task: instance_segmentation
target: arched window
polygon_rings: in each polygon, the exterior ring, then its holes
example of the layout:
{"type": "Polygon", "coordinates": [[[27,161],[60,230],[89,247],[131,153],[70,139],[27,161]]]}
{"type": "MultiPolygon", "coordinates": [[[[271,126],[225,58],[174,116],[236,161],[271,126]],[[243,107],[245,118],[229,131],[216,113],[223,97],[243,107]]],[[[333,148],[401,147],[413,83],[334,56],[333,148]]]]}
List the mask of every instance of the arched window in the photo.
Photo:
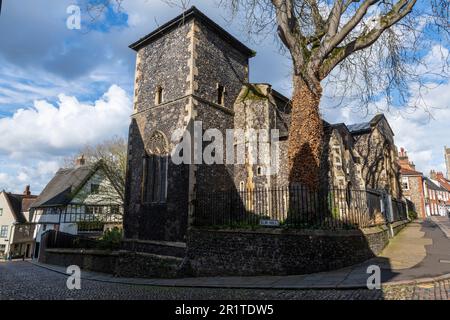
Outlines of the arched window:
{"type": "Polygon", "coordinates": [[[217,104],[222,105],[223,107],[225,100],[225,87],[223,85],[217,84],[217,104]]]}
{"type": "Polygon", "coordinates": [[[156,130],[146,144],[147,151],[143,161],[143,202],[148,203],[165,203],[167,198],[167,186],[168,164],[169,157],[168,154],[168,143],[164,134],[156,130]]]}
{"type": "Polygon", "coordinates": [[[257,169],[257,176],[262,176],[262,167],[258,166],[257,169]]]}

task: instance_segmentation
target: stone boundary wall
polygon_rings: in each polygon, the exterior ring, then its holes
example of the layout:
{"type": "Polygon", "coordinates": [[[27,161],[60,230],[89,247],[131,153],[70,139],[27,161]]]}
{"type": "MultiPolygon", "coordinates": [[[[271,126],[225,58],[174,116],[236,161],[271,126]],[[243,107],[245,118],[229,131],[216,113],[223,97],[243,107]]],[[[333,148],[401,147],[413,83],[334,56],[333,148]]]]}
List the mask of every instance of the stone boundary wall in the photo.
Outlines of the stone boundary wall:
{"type": "Polygon", "coordinates": [[[124,239],[121,246],[122,250],[134,252],[147,253],[161,255],[176,257],[184,258],[186,255],[186,244],[177,242],[168,242],[152,241],[129,239],[124,239]]]}
{"type": "Polygon", "coordinates": [[[79,266],[81,269],[90,271],[114,274],[117,260],[119,255],[118,252],[112,252],[101,250],[70,249],[46,249],[45,259],[39,259],[39,262],[53,265],[57,265],[67,267],[71,265],[79,266]]]}
{"type": "MultiPolygon", "coordinates": [[[[135,250],[145,248],[154,253],[134,252],[127,250],[112,251],[72,248],[55,248],[53,243],[55,235],[50,232],[44,235],[40,250],[39,262],[43,263],[63,266],[78,265],[81,269],[112,274],[122,277],[163,278],[176,278],[190,276],[241,276],[305,274],[333,270],[363,262],[379,254],[389,242],[390,228],[382,226],[360,230],[342,230],[338,231],[263,229],[253,231],[245,230],[217,230],[194,228],[189,231],[186,257],[180,253],[187,248],[178,243],[173,243],[170,249],[171,256],[166,252],[158,253],[164,246],[156,242],[146,241],[137,242],[124,240],[124,246],[134,246],[135,250]]],[[[409,221],[399,221],[390,226],[395,236],[409,221]]]]}
{"type": "MultiPolygon", "coordinates": [[[[241,230],[230,230],[192,229],[189,234],[188,241],[188,257],[194,276],[238,276],[273,275],[284,275],[305,274],[333,270],[363,262],[378,255],[389,242],[389,229],[385,226],[381,226],[362,230],[325,231],[321,230],[286,230],[276,229],[270,230],[264,229],[255,231],[241,230]]],[[[404,221],[391,225],[396,235],[408,222],[404,221]]]]}
{"type": "Polygon", "coordinates": [[[46,249],[45,260],[38,260],[42,263],[67,267],[71,265],[77,265],[83,270],[112,274],[119,277],[162,278],[178,278],[190,273],[189,270],[183,263],[185,261],[181,258],[155,255],[156,254],[137,253],[121,251],[86,250],[82,249],[46,249]]]}

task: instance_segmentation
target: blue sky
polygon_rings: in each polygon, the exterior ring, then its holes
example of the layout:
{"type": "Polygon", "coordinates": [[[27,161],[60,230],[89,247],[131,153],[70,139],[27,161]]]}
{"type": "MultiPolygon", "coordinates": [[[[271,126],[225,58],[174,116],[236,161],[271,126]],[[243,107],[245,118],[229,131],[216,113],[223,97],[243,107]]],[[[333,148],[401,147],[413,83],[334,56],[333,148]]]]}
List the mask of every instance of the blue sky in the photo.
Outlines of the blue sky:
{"type": "MultiPolygon", "coordinates": [[[[117,135],[126,135],[132,108],[132,101],[135,55],[128,45],[180,13],[180,8],[171,7],[159,0],[124,0],[121,12],[110,9],[94,22],[84,13],[82,20],[82,30],[70,30],[66,28],[67,7],[72,4],[84,5],[87,0],[5,0],[0,18],[0,136],[0,188],[20,193],[26,184],[31,184],[32,190],[38,193],[61,165],[64,158],[75,153],[87,143],[92,144],[117,135]]],[[[445,83],[427,92],[424,98],[434,108],[433,119],[420,110],[406,116],[388,115],[396,135],[396,144],[407,149],[420,170],[427,172],[431,169],[444,170],[443,148],[445,144],[450,145],[448,130],[450,126],[450,84],[445,83]]],[[[251,41],[242,31],[242,25],[237,21],[229,21],[229,16],[211,0],[190,1],[230,32],[257,52],[257,56],[251,60],[250,81],[271,83],[275,89],[290,97],[291,91],[290,59],[279,52],[279,43],[271,36],[259,41],[251,41]]],[[[362,116],[351,103],[341,108],[331,108],[334,102],[324,98],[322,105],[322,113],[327,121],[351,123],[368,120],[373,114],[362,116]]],[[[439,47],[430,49],[427,53],[431,59],[439,59],[439,47]]],[[[412,85],[410,94],[414,97],[415,91],[412,85]]]]}

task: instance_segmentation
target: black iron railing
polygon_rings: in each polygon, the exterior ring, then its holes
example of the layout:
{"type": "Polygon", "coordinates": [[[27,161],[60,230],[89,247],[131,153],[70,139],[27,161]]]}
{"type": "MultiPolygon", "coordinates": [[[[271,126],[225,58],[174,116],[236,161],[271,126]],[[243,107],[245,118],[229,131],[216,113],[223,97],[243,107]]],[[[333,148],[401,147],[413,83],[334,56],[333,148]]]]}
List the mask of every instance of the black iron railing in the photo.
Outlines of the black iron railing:
{"type": "MultiPolygon", "coordinates": [[[[197,194],[194,216],[194,226],[203,226],[253,227],[262,225],[269,226],[279,226],[310,229],[348,229],[369,227],[386,223],[386,218],[382,210],[382,197],[380,193],[363,190],[339,189],[334,188],[326,190],[314,191],[302,186],[291,186],[271,189],[260,189],[197,194]]],[[[406,218],[406,205],[403,209],[396,201],[397,212],[394,219],[406,218]]]]}
{"type": "Polygon", "coordinates": [[[394,223],[396,221],[406,220],[408,215],[407,210],[406,202],[401,201],[394,199],[392,199],[393,219],[394,223]]]}

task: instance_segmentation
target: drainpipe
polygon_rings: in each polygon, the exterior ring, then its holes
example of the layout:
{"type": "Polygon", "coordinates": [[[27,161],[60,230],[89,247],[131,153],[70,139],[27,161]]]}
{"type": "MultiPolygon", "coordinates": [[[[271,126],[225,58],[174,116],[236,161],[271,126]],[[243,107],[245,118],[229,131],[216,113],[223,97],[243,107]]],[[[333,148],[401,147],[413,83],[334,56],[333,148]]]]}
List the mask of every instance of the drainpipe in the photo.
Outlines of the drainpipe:
{"type": "Polygon", "coordinates": [[[409,209],[408,202],[406,198],[402,199],[405,201],[406,215],[407,220],[410,221],[411,221],[409,218],[409,209]]]}

